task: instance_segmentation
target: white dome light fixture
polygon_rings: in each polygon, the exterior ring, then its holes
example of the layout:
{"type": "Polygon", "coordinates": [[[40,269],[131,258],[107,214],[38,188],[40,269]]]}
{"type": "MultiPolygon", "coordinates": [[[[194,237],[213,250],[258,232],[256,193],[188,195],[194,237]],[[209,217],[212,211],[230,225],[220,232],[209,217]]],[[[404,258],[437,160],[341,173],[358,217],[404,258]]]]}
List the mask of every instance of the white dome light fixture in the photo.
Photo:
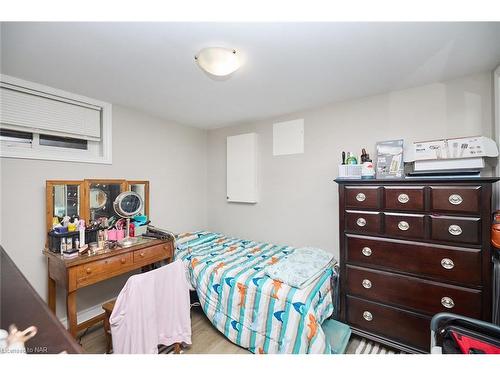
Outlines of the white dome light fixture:
{"type": "Polygon", "coordinates": [[[199,67],[210,75],[218,77],[227,77],[238,69],[242,65],[239,56],[236,50],[220,47],[210,47],[202,49],[195,57],[195,60],[199,67]]]}

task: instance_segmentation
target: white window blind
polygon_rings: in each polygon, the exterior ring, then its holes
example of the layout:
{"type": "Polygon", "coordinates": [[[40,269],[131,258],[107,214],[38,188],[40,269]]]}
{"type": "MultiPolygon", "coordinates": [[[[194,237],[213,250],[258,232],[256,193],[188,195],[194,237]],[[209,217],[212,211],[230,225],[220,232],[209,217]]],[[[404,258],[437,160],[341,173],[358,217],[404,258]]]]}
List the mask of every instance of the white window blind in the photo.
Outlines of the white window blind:
{"type": "Polygon", "coordinates": [[[93,105],[11,85],[2,85],[0,89],[0,101],[1,105],[0,118],[2,128],[45,134],[99,141],[101,137],[101,108],[93,105]]]}

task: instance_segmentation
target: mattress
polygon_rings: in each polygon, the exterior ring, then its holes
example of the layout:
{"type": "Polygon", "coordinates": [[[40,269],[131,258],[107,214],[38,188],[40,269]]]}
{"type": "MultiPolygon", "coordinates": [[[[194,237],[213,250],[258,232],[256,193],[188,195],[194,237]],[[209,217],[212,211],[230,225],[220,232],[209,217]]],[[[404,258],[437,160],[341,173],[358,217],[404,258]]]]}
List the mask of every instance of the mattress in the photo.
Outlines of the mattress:
{"type": "Polygon", "coordinates": [[[331,353],[331,348],[320,325],[335,311],[332,301],[332,277],[336,277],[335,271],[328,267],[318,275],[316,279],[303,289],[295,288],[267,276],[265,269],[294,251],[294,247],[277,245],[229,237],[218,233],[202,232],[177,235],[175,259],[181,259],[186,267],[188,278],[199,297],[201,305],[206,315],[215,327],[234,343],[258,354],[271,353],[331,353]]]}

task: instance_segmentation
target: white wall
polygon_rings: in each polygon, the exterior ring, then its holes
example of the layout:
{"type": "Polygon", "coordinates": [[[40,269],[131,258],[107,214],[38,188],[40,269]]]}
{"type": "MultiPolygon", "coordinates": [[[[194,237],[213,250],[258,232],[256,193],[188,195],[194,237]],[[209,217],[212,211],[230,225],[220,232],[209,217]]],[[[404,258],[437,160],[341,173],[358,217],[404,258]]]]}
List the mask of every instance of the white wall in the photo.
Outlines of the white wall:
{"type": "MultiPolygon", "coordinates": [[[[46,262],[42,253],[45,240],[45,180],[52,179],[115,178],[136,179],[146,179],[150,181],[150,215],[154,224],[175,231],[190,230],[207,227],[206,196],[206,131],[170,123],[133,110],[115,105],[113,109],[113,165],[108,165],[0,158],[1,176],[0,192],[1,196],[1,244],[40,295],[45,299],[47,292],[47,273],[46,262]]],[[[115,297],[127,279],[127,275],[78,291],[78,310],[80,311],[115,297]]],[[[58,316],[65,316],[63,291],[58,290],[58,316]]]]}
{"type": "Polygon", "coordinates": [[[208,223],[210,229],[245,238],[299,246],[307,245],[320,247],[331,251],[338,256],[338,190],[334,181],[342,151],[353,151],[359,154],[363,146],[373,158],[376,141],[402,138],[407,142],[444,137],[464,136],[481,134],[493,137],[491,93],[492,89],[491,74],[485,73],[445,82],[335,104],[326,107],[241,126],[227,127],[208,131],[208,223]],[[225,167],[226,137],[247,132],[257,132],[259,136],[260,181],[259,202],[254,205],[226,203],[225,167]],[[289,120],[297,118],[305,118],[305,154],[272,157],[272,122],[289,120]]]}
{"type": "MultiPolygon", "coordinates": [[[[409,142],[416,140],[482,134],[493,137],[492,111],[492,77],[487,73],[346,102],[254,123],[207,131],[170,123],[124,107],[113,106],[113,165],[105,165],[13,159],[0,159],[1,176],[0,191],[0,242],[41,296],[46,297],[46,265],[42,252],[45,236],[45,179],[113,178],[148,179],[151,183],[151,216],[154,224],[178,231],[205,228],[247,238],[285,244],[318,246],[338,254],[338,219],[337,186],[333,181],[342,150],[359,152],[364,146],[373,158],[375,141],[402,138],[409,142]],[[259,202],[254,205],[226,203],[226,136],[256,131],[259,135],[259,202]],[[305,118],[305,154],[272,157],[272,122],[305,118]]],[[[78,294],[79,311],[115,297],[126,280],[126,275],[82,290],[78,294]]],[[[59,292],[58,315],[65,316],[64,301],[59,292]]]]}

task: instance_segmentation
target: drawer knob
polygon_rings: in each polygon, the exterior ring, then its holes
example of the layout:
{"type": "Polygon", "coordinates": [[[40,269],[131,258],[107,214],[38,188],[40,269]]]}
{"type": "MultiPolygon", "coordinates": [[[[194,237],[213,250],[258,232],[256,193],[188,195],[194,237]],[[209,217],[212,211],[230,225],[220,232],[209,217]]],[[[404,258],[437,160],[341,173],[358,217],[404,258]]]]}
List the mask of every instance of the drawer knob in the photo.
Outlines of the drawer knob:
{"type": "Polygon", "coordinates": [[[459,205],[463,202],[463,198],[458,194],[453,194],[449,196],[449,202],[454,205],[459,205]]]}
{"type": "Polygon", "coordinates": [[[373,315],[368,311],[364,311],[363,314],[363,318],[367,321],[372,321],[373,317],[373,315]]]}
{"type": "Polygon", "coordinates": [[[441,261],[441,264],[444,269],[448,269],[449,270],[454,268],[454,263],[451,259],[447,258],[443,258],[441,261]]]}
{"type": "Polygon", "coordinates": [[[450,225],[448,229],[448,230],[451,235],[457,236],[462,234],[462,230],[460,226],[456,225],[450,225]]]}
{"type": "Polygon", "coordinates": [[[363,227],[366,225],[366,219],[365,219],[361,217],[362,218],[358,218],[356,222],[358,226],[363,227]]]}
{"type": "Polygon", "coordinates": [[[141,257],[144,257],[145,255],[144,251],[143,253],[142,251],[140,254],[141,257]]]}
{"type": "Polygon", "coordinates": [[[87,274],[90,274],[92,272],[91,268],[87,268],[86,271],[87,274]]]}
{"type": "Polygon", "coordinates": [[[366,279],[365,278],[362,282],[362,286],[366,289],[370,289],[372,286],[372,284],[370,280],[366,279]]]}
{"type": "Polygon", "coordinates": [[[367,247],[364,247],[362,250],[362,254],[367,257],[371,256],[372,252],[371,248],[367,247]]]}
{"type": "Polygon", "coordinates": [[[409,229],[410,227],[408,223],[409,222],[404,221],[400,221],[398,224],[398,228],[403,231],[405,231],[409,229]]]}
{"type": "Polygon", "coordinates": [[[121,258],[120,262],[121,260],[121,264],[125,264],[126,260],[125,258],[121,258]]]}
{"type": "Polygon", "coordinates": [[[361,202],[365,201],[366,197],[367,196],[363,193],[358,193],[356,196],[356,200],[360,202],[361,202]]]}
{"type": "Polygon", "coordinates": [[[443,297],[441,300],[441,304],[446,308],[450,309],[454,307],[455,305],[453,299],[449,297],[443,297]]]}
{"type": "Polygon", "coordinates": [[[408,203],[410,199],[408,195],[403,193],[398,196],[398,201],[403,204],[408,203]]]}

